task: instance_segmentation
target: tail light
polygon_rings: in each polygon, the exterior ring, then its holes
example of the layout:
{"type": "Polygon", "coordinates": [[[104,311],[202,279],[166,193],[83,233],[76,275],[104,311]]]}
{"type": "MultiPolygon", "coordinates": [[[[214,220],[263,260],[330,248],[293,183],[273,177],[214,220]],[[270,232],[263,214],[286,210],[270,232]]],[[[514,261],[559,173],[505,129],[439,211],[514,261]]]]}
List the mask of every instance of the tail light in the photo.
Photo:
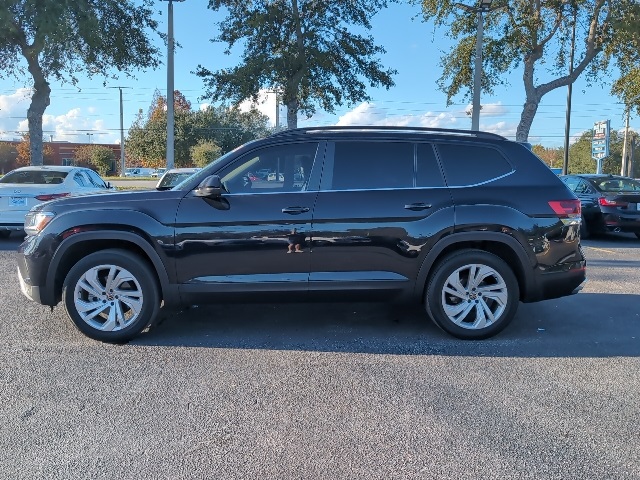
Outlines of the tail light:
{"type": "Polygon", "coordinates": [[[598,200],[599,205],[607,207],[626,207],[628,206],[628,202],[612,200],[608,199],[605,197],[599,197],[598,200]]]}
{"type": "Polygon", "coordinates": [[[53,200],[59,198],[65,197],[70,195],[69,191],[68,193],[45,194],[36,196],[35,198],[40,201],[46,201],[53,200]]]}
{"type": "Polygon", "coordinates": [[[580,200],[576,199],[575,200],[571,200],[549,201],[549,205],[553,210],[559,218],[579,218],[581,215],[581,205],[580,200]]]}

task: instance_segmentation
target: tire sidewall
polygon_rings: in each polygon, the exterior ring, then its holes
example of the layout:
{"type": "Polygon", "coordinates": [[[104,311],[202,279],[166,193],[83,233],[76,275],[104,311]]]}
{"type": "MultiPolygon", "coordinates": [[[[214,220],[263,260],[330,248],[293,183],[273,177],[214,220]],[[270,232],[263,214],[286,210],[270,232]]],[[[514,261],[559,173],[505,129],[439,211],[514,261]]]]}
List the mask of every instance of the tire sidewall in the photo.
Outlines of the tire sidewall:
{"type": "Polygon", "coordinates": [[[435,269],[429,280],[425,296],[425,304],[427,312],[435,323],[446,332],[458,338],[465,339],[484,339],[495,335],[505,328],[514,317],[518,307],[519,299],[519,289],[517,280],[513,272],[505,262],[495,255],[488,252],[477,250],[464,250],[447,256],[435,269]],[[500,274],[506,284],[508,297],[506,309],[498,320],[490,326],[479,330],[468,329],[458,326],[449,319],[444,310],[441,299],[442,290],[447,279],[454,271],[469,264],[479,264],[488,266],[500,274]]]}
{"type": "Polygon", "coordinates": [[[140,257],[123,250],[114,249],[93,253],[77,262],[69,271],[63,283],[62,300],[66,313],[80,331],[87,336],[96,340],[113,343],[127,342],[136,336],[151,323],[157,314],[159,306],[159,288],[151,270],[140,257]],[[121,330],[109,332],[101,331],[92,327],[83,320],[76,309],[74,301],[74,292],[78,281],[88,270],[96,266],[106,264],[116,265],[129,271],[135,278],[139,284],[143,295],[143,305],[138,317],[132,324],[121,330]]]}

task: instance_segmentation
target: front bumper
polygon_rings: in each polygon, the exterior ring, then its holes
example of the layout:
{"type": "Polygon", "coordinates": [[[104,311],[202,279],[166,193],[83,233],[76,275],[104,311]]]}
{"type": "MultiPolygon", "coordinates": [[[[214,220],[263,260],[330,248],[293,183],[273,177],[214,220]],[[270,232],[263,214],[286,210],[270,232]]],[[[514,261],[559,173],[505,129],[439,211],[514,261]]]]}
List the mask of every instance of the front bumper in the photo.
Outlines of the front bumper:
{"type": "Polygon", "coordinates": [[[42,303],[40,297],[40,290],[38,286],[34,286],[29,284],[29,279],[24,278],[19,266],[18,265],[17,271],[20,289],[23,294],[28,298],[33,301],[37,303],[42,303]]]}

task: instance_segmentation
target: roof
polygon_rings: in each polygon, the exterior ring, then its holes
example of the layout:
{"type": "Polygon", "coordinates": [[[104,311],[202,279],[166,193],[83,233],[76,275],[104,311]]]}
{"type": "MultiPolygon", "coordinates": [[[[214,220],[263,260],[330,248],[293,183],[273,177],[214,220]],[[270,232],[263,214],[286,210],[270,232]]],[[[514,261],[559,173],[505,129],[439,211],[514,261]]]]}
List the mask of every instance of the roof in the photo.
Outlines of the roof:
{"type": "Polygon", "coordinates": [[[68,172],[75,169],[82,168],[84,167],[70,166],[42,165],[44,166],[28,166],[16,168],[15,170],[22,171],[59,171],[68,172]]]}

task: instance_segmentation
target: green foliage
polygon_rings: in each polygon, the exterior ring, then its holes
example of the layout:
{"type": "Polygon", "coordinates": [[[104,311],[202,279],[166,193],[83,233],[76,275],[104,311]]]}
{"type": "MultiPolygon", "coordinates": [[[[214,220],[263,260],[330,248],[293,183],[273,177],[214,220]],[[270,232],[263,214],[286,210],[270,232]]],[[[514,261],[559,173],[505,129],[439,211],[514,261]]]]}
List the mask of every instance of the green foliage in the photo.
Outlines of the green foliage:
{"type": "Polygon", "coordinates": [[[221,148],[211,140],[203,140],[191,148],[191,158],[195,167],[204,167],[221,156],[221,148]]]}
{"type": "MultiPolygon", "coordinates": [[[[491,11],[483,14],[484,25],[482,91],[492,93],[496,86],[504,84],[507,74],[521,67],[526,96],[517,135],[517,140],[526,141],[539,104],[543,96],[555,89],[573,83],[583,73],[591,83],[603,76],[607,78],[609,65],[615,61],[623,74],[629,74],[640,62],[638,15],[640,8],[636,0],[555,0],[542,2],[527,0],[494,0],[491,11]],[[572,74],[568,75],[572,33],[575,25],[575,51],[572,74]],[[542,84],[540,78],[548,79],[542,84]]],[[[441,59],[442,75],[438,81],[439,88],[447,95],[447,102],[452,103],[454,97],[461,95],[467,100],[472,97],[477,25],[477,13],[460,8],[459,3],[448,0],[409,0],[422,5],[424,21],[434,21],[436,28],[447,28],[447,36],[453,40],[453,46],[441,59]]]]}
{"type": "Polygon", "coordinates": [[[86,145],[77,148],[74,152],[74,157],[77,162],[92,166],[101,176],[105,176],[113,168],[115,157],[113,150],[107,147],[99,145],[86,145]]]}
{"type": "Polygon", "coordinates": [[[396,72],[390,69],[384,70],[377,56],[386,53],[383,48],[375,45],[372,37],[349,32],[349,26],[369,31],[371,17],[387,5],[386,0],[317,1],[311,0],[271,1],[267,0],[209,0],[209,9],[222,10],[228,15],[219,25],[221,34],[213,40],[228,44],[227,53],[240,42],[244,49],[241,64],[233,68],[212,71],[200,65],[196,73],[203,78],[208,95],[215,101],[229,101],[236,105],[247,99],[257,100],[260,89],[276,90],[283,104],[287,105],[287,120],[290,129],[296,126],[298,111],[310,117],[318,105],[326,111],[333,112],[336,105],[349,104],[370,99],[366,92],[367,85],[389,88],[394,85],[392,77],[396,72]]]}
{"type": "MultiPolygon", "coordinates": [[[[175,142],[174,147],[176,167],[187,167],[193,164],[191,155],[193,147],[203,142],[210,142],[218,146],[223,154],[251,140],[266,136],[272,132],[267,126],[268,118],[255,109],[248,112],[242,112],[238,108],[210,107],[193,112],[181,93],[175,91],[175,142]]],[[[148,167],[166,167],[166,130],[167,121],[165,108],[166,98],[156,92],[147,116],[140,114],[130,129],[125,142],[125,149],[132,164],[141,165],[148,167]]]]}
{"type": "MultiPolygon", "coordinates": [[[[570,146],[569,153],[569,173],[596,173],[597,163],[591,156],[592,150],[592,140],[593,134],[592,129],[584,132],[578,140],[570,146]]],[[[610,136],[610,155],[604,160],[603,165],[602,172],[608,174],[619,174],[621,167],[623,136],[616,131],[611,131],[610,136]]]]}
{"type": "Polygon", "coordinates": [[[152,19],[152,0],[102,0],[97,2],[90,0],[4,0],[0,9],[0,78],[12,76],[23,81],[27,72],[33,81],[34,92],[28,114],[30,141],[30,160],[33,165],[42,165],[42,117],[50,101],[50,91],[49,80],[66,81],[76,85],[80,71],[92,76],[99,75],[105,78],[116,78],[113,71],[128,72],[159,65],[157,48],[151,45],[149,34],[157,30],[157,22],[152,19]]]}

